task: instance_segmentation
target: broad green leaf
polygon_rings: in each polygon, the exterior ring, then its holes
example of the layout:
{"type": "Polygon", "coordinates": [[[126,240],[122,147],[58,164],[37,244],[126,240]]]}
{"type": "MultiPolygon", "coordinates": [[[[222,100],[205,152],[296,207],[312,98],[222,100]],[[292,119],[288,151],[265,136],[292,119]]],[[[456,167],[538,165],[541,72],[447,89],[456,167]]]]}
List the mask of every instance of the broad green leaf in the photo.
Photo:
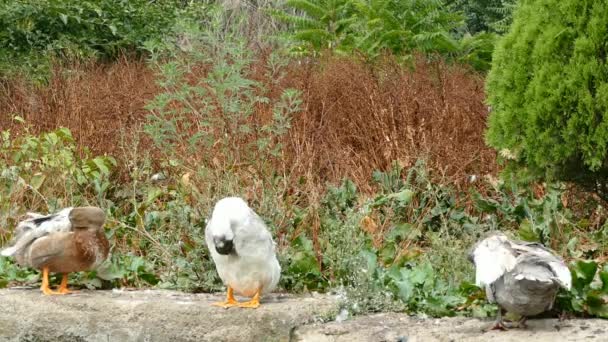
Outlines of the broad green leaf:
{"type": "Polygon", "coordinates": [[[143,258],[139,257],[136,257],[132,258],[129,268],[130,270],[134,272],[143,271],[145,268],[145,261],[143,258]]]}
{"type": "Polygon", "coordinates": [[[407,223],[402,223],[398,224],[388,233],[387,237],[387,241],[398,242],[405,240],[409,235],[413,227],[411,224],[407,223]]]}
{"type": "Polygon", "coordinates": [[[475,203],[478,209],[483,212],[487,212],[491,213],[497,211],[497,209],[500,205],[496,200],[488,198],[482,198],[479,194],[475,194],[476,199],[475,203]]]}
{"type": "Polygon", "coordinates": [[[111,24],[109,26],[108,24],[108,28],[112,31],[110,32],[114,35],[116,35],[117,31],[117,29],[115,25],[111,24]]]}
{"type": "Polygon", "coordinates": [[[368,250],[364,250],[360,252],[360,255],[366,263],[367,269],[370,273],[371,272],[376,269],[377,265],[377,258],[376,254],[368,250]]]}
{"type": "Polygon", "coordinates": [[[37,173],[33,175],[31,179],[30,184],[34,189],[39,190],[44,182],[46,178],[47,177],[43,174],[41,173],[37,173]]]}
{"type": "Polygon", "coordinates": [[[602,291],[607,294],[608,294],[608,265],[606,265],[602,268],[604,269],[599,273],[599,276],[602,282],[602,291]]]}
{"type": "Polygon", "coordinates": [[[575,288],[581,289],[588,285],[592,282],[598,267],[597,263],[593,261],[581,261],[576,262],[572,267],[572,271],[574,275],[573,279],[575,288]]]}
{"type": "Polygon", "coordinates": [[[67,128],[65,127],[63,127],[58,129],[54,132],[64,141],[69,142],[74,142],[74,140],[70,130],[67,128]]]}
{"type": "Polygon", "coordinates": [[[159,281],[158,277],[155,275],[151,273],[144,273],[138,275],[140,279],[144,280],[146,282],[151,285],[156,285],[159,281]]]}
{"type": "Polygon", "coordinates": [[[394,244],[390,243],[381,248],[380,253],[379,252],[382,261],[384,264],[388,264],[393,262],[396,255],[396,249],[394,244]]]}
{"type": "Polygon", "coordinates": [[[414,193],[411,189],[405,189],[397,193],[391,194],[387,197],[394,199],[395,199],[400,202],[401,205],[406,205],[410,203],[413,197],[414,193]]]}
{"type": "Polygon", "coordinates": [[[100,172],[105,175],[109,175],[110,174],[110,170],[103,157],[97,157],[92,160],[92,161],[100,172]]]}
{"type": "Polygon", "coordinates": [[[594,293],[587,293],[586,303],[588,308],[589,313],[603,318],[608,318],[608,296],[602,296],[598,294],[594,293]]]}
{"type": "Polygon", "coordinates": [[[518,233],[519,236],[522,240],[532,242],[539,242],[539,236],[535,231],[533,227],[531,222],[527,219],[524,219],[519,226],[518,233]]]}
{"type": "Polygon", "coordinates": [[[404,302],[408,302],[413,295],[414,291],[414,286],[410,280],[406,279],[404,280],[394,282],[398,289],[400,300],[401,298],[404,302]]]}

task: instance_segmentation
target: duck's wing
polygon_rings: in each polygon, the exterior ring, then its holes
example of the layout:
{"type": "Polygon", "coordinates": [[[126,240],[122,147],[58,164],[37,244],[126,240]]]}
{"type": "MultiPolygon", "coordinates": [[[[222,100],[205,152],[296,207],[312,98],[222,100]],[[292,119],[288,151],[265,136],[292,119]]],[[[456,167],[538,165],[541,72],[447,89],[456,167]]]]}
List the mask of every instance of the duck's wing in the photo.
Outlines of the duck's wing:
{"type": "Polygon", "coordinates": [[[521,254],[531,254],[550,257],[551,256],[555,256],[556,254],[555,252],[538,242],[531,242],[516,240],[508,240],[510,247],[516,251],[518,255],[521,254]]]}
{"type": "Polygon", "coordinates": [[[70,241],[72,241],[73,233],[69,232],[57,232],[51,235],[44,236],[35,240],[32,244],[32,248],[26,253],[26,262],[30,267],[39,268],[57,258],[61,258],[61,260],[65,261],[67,255],[67,260],[74,259],[74,250],[70,249],[70,241]]]}
{"type": "Polygon", "coordinates": [[[245,257],[261,259],[271,257],[275,255],[275,245],[272,236],[264,222],[255,212],[251,211],[251,213],[243,223],[236,228],[235,233],[234,243],[236,254],[240,257],[245,257]]]}
{"type": "Polygon", "coordinates": [[[69,217],[69,215],[73,208],[66,208],[56,213],[44,216],[44,215],[33,213],[27,213],[28,218],[20,222],[15,229],[15,238],[14,238],[11,246],[4,249],[0,252],[0,255],[5,256],[12,256],[20,252],[38,238],[52,233],[61,232],[67,232],[71,230],[72,226],[69,217]]]}
{"type": "Polygon", "coordinates": [[[515,253],[510,247],[508,243],[508,239],[503,235],[495,235],[487,238],[478,243],[473,249],[470,256],[475,265],[476,271],[476,285],[480,287],[484,287],[493,283],[499,278],[507,272],[511,271],[515,266],[517,257],[515,253]]]}
{"type": "Polygon", "coordinates": [[[567,290],[570,290],[572,286],[572,275],[569,269],[565,263],[561,260],[549,260],[547,262],[549,266],[555,275],[558,282],[559,282],[560,286],[567,290]]]}
{"type": "Polygon", "coordinates": [[[513,271],[513,275],[516,280],[522,284],[544,283],[548,284],[552,283],[570,290],[571,282],[571,276],[568,268],[562,263],[555,259],[549,259],[541,256],[528,254],[523,254],[518,257],[517,261],[517,265],[513,271]]]}
{"type": "Polygon", "coordinates": [[[561,257],[558,256],[555,252],[539,243],[533,243],[521,242],[519,243],[512,243],[512,248],[518,251],[519,256],[518,257],[517,263],[525,263],[542,265],[548,268],[552,273],[552,279],[556,281],[564,288],[568,290],[571,288],[572,281],[571,272],[561,257]]]}

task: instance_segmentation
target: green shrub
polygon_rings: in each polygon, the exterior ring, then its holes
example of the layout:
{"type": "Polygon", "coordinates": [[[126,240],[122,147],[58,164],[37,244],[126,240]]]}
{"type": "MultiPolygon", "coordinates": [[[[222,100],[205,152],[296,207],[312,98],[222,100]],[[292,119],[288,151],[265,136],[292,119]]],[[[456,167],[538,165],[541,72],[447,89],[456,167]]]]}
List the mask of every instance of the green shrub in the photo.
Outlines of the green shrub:
{"type": "Polygon", "coordinates": [[[514,22],[508,34],[501,39],[495,52],[492,68],[487,81],[488,102],[492,107],[486,141],[505,155],[525,165],[532,176],[576,181],[597,191],[603,198],[608,199],[608,72],[606,61],[606,42],[608,38],[608,3],[601,1],[592,2],[546,0],[534,1],[522,1],[515,15],[514,22]]]}
{"type": "Polygon", "coordinates": [[[198,7],[194,5],[182,5],[183,1],[175,0],[150,1],[144,0],[123,1],[119,0],[95,0],[79,1],[57,0],[30,0],[20,1],[0,0],[0,71],[4,73],[23,69],[41,72],[48,68],[50,58],[73,59],[93,57],[104,59],[113,59],[122,54],[131,53],[140,54],[146,50],[145,46],[149,41],[162,40],[167,36],[174,34],[173,30],[176,22],[195,14],[198,7]]]}
{"type": "Polygon", "coordinates": [[[109,178],[112,168],[116,166],[116,160],[108,156],[99,156],[93,157],[87,149],[79,151],[70,131],[63,128],[37,136],[29,134],[13,136],[10,131],[1,131],[0,136],[0,203],[3,207],[0,222],[7,223],[10,217],[16,214],[15,208],[26,208],[30,210],[54,211],[58,209],[78,203],[85,203],[90,199],[92,203],[103,203],[109,183],[109,178]]]}
{"type": "Polygon", "coordinates": [[[358,51],[373,57],[387,50],[399,55],[404,54],[411,54],[414,50],[426,52],[453,52],[457,45],[450,32],[462,23],[460,15],[445,10],[442,0],[422,1],[416,0],[406,1],[384,0],[363,1],[347,0],[314,2],[303,0],[286,1],[288,6],[304,13],[304,15],[294,15],[275,10],[271,12],[278,18],[293,25],[293,31],[291,38],[298,43],[293,49],[297,52],[333,49],[343,53],[358,51]]]}
{"type": "Polygon", "coordinates": [[[355,0],[321,1],[291,0],[286,2],[288,10],[271,9],[270,13],[277,19],[290,24],[290,29],[283,34],[290,52],[295,56],[314,54],[327,50],[342,54],[361,54],[371,60],[387,52],[406,60],[411,60],[413,54],[422,53],[432,57],[438,54],[450,59],[469,64],[479,71],[488,71],[495,38],[495,33],[476,32],[472,35],[466,31],[463,17],[457,6],[447,6],[448,1],[438,0],[410,0],[406,1],[386,0],[361,1],[355,0]]]}
{"type": "Polygon", "coordinates": [[[506,33],[512,21],[512,14],[516,6],[517,0],[447,0],[446,2],[453,10],[462,11],[465,16],[468,31],[472,34],[492,32],[500,34],[506,33]]]}

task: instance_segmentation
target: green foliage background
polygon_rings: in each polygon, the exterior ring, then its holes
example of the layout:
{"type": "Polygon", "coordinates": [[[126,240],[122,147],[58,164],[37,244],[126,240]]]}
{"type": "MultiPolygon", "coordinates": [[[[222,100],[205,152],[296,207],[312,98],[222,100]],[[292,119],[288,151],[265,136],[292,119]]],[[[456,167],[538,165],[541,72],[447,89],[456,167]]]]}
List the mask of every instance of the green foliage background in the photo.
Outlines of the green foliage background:
{"type": "Polygon", "coordinates": [[[93,57],[103,60],[113,60],[124,54],[140,55],[146,51],[148,43],[172,35],[177,21],[195,17],[199,18],[201,4],[190,4],[177,0],[161,0],[157,1],[137,0],[128,1],[116,0],[93,0],[77,1],[55,0],[26,0],[20,1],[0,0],[0,71],[5,74],[17,71],[27,71],[30,76],[44,73],[49,68],[51,58],[58,61],[84,59],[93,57]]]}
{"type": "Polygon", "coordinates": [[[512,20],[512,14],[517,4],[517,0],[447,0],[446,4],[450,6],[454,9],[462,12],[465,16],[468,31],[473,34],[481,32],[493,32],[502,34],[507,32],[512,20]]]}
{"type": "Polygon", "coordinates": [[[560,179],[570,179],[592,184],[598,180],[605,185],[608,168],[608,70],[606,62],[608,35],[608,3],[601,1],[591,2],[542,0],[538,1],[523,1],[515,14],[514,23],[508,34],[500,40],[494,55],[494,61],[487,80],[488,101],[492,106],[487,137],[488,144],[500,150],[505,148],[537,175],[560,179]]]}
{"type": "MultiPolygon", "coordinates": [[[[565,178],[568,170],[593,184],[606,171],[607,121],[606,48],[608,21],[605,2],[522,0],[513,27],[509,26],[515,0],[329,0],[315,1],[297,0],[249,2],[241,8],[226,9],[212,1],[189,2],[174,0],[149,1],[90,0],[78,2],[62,0],[0,1],[0,71],[7,80],[16,72],[28,70],[30,78],[42,78],[52,64],[91,58],[100,63],[110,62],[128,53],[145,58],[156,73],[159,93],[145,105],[148,113],[134,139],[120,147],[127,174],[116,175],[117,157],[93,154],[78,144],[66,128],[34,135],[23,118],[15,117],[24,127],[18,132],[0,130],[0,227],[14,227],[18,216],[27,211],[51,212],[70,205],[98,205],[107,211],[106,233],[112,244],[112,257],[97,271],[71,275],[74,282],[93,289],[124,286],[169,288],[190,291],[216,291],[222,288],[203,240],[206,219],[215,201],[223,196],[255,194],[250,204],[265,218],[276,239],[283,272],[280,287],[290,292],[338,290],[346,293],[344,307],[355,313],[395,310],[439,316],[468,315],[484,317],[494,314],[496,307],[487,303],[482,290],[473,285],[473,267],[466,259],[467,249],[487,231],[501,229],[526,240],[548,244],[570,259],[575,288],[558,296],[559,310],[608,318],[608,268],[595,261],[608,243],[608,222],[590,229],[591,223],[562,204],[563,184],[549,184],[541,196],[533,192],[526,178],[484,178],[485,193],[461,194],[448,185],[433,182],[423,160],[406,169],[396,162],[389,170],[379,170],[370,175],[375,194],[363,194],[350,179],[326,187],[309,202],[291,186],[288,170],[275,170],[272,163],[284,157],[282,140],[302,106],[301,93],[289,88],[271,97],[269,86],[250,73],[256,57],[251,46],[267,44],[275,50],[266,57],[266,77],[277,84],[283,81],[282,64],[313,60],[327,51],[347,56],[363,55],[368,63],[389,52],[402,62],[412,61],[414,55],[466,63],[481,71],[489,69],[496,38],[507,31],[494,55],[494,64],[488,79],[489,102],[493,105],[487,141],[537,174],[565,178]],[[262,126],[252,123],[253,108],[266,106],[271,117],[262,126]],[[193,69],[208,68],[206,76],[192,80],[193,69]],[[164,181],[152,181],[160,167],[164,181]],[[260,23],[260,12],[271,13],[260,23]]],[[[17,267],[10,259],[0,258],[0,287],[39,281],[35,271],[17,267]]],[[[1,245],[10,237],[10,232],[2,229],[1,245]]],[[[298,175],[302,186],[306,177],[298,175]]]]}

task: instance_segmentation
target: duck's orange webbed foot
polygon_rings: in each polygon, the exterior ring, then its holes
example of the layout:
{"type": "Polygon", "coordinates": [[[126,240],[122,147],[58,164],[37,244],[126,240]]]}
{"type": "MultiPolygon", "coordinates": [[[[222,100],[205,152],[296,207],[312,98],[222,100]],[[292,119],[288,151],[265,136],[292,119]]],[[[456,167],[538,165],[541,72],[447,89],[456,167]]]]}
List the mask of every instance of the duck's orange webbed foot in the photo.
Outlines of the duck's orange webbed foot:
{"type": "Polygon", "coordinates": [[[50,289],[49,284],[49,270],[46,266],[42,270],[42,284],[40,289],[44,295],[54,295],[59,293],[50,289]]]}
{"type": "Polygon", "coordinates": [[[217,302],[210,305],[226,308],[233,307],[239,305],[239,304],[234,297],[233,290],[229,285],[227,288],[227,294],[226,301],[222,302],[217,302]]]}
{"type": "Polygon", "coordinates": [[[62,281],[58,290],[55,294],[59,294],[63,295],[72,293],[76,293],[79,291],[75,291],[69,290],[68,285],[68,274],[63,274],[62,281]]]}
{"type": "Polygon", "coordinates": [[[254,309],[259,307],[260,305],[260,301],[259,303],[260,297],[260,290],[258,290],[254,296],[250,301],[241,303],[238,303],[238,307],[243,308],[252,308],[254,309]]]}

